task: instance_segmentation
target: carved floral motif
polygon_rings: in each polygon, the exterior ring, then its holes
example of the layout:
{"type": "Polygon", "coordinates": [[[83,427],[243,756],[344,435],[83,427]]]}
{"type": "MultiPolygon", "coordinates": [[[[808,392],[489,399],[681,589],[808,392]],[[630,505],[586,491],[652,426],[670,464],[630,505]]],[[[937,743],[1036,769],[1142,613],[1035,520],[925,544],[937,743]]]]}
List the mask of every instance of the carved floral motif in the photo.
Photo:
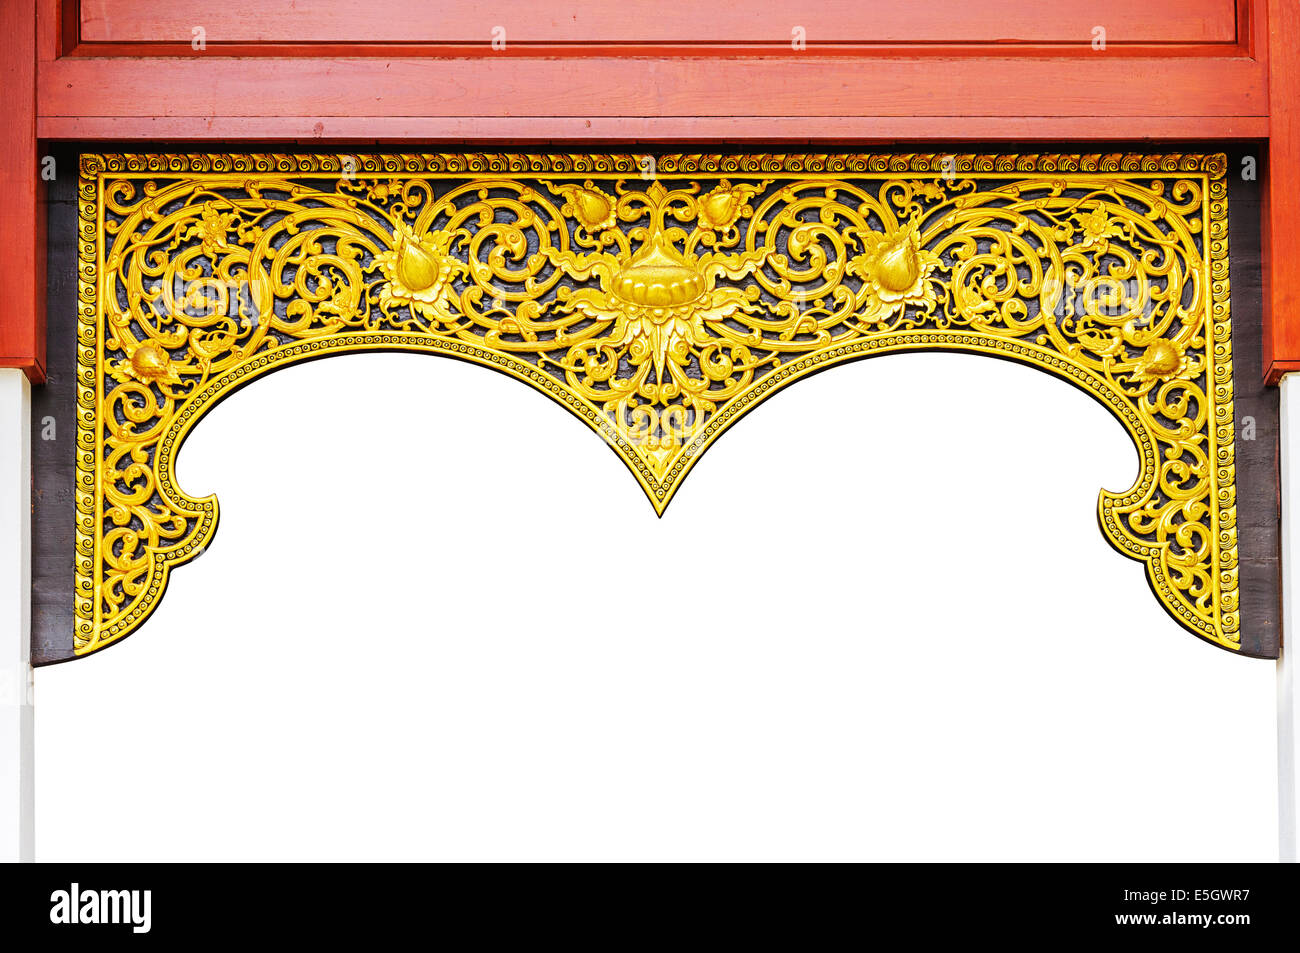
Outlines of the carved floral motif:
{"type": "Polygon", "coordinates": [[[725,428],[780,387],[824,367],[876,353],[933,348],[998,355],[1038,366],[1080,387],[1107,406],[1131,435],[1141,460],[1138,481],[1125,493],[1102,492],[1098,516],[1112,544],[1143,563],[1160,600],[1185,627],[1219,645],[1236,649],[1238,628],[1224,164],[1223,156],[662,156],[650,180],[629,156],[160,156],[83,156],[77,651],[92,652],[137,628],[161,596],[169,570],[206,546],[216,524],[216,500],[190,498],[175,484],[172,461],[190,428],[220,397],[270,369],[327,353],[386,348],[450,355],[510,373],[563,404],[608,439],[661,512],[691,466],[725,428]]]}

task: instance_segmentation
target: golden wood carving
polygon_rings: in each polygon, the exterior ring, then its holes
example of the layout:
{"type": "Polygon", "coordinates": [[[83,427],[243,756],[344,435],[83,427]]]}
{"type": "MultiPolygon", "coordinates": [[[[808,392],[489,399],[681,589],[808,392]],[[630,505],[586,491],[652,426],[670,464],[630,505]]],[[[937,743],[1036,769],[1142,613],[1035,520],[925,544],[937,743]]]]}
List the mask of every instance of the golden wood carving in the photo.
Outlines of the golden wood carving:
{"type": "Polygon", "coordinates": [[[217,499],[189,497],[173,481],[173,460],[190,429],[216,401],[261,374],[296,361],[337,352],[395,349],[447,355],[495,368],[535,387],[588,422],[627,463],[659,513],[704,450],[730,424],[787,383],[833,364],[878,354],[921,349],[961,350],[1013,359],[1050,371],[1100,400],[1124,424],[1138,451],[1141,472],[1131,490],[1100,495],[1098,517],[1117,549],[1143,563],[1160,602],[1190,631],[1229,649],[1238,648],[1232,393],[1224,156],[1220,155],[841,155],[775,156],[385,155],[85,155],[81,167],[77,653],[93,652],[135,630],[158,603],[171,570],[207,546],[217,523],[217,499]]]}

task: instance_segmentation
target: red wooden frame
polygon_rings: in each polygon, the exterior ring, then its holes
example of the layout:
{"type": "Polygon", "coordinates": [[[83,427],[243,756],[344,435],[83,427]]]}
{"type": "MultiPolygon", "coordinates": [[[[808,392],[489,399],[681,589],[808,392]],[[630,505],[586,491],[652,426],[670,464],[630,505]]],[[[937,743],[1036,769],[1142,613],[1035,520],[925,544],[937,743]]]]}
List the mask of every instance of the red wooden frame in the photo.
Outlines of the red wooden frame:
{"type": "Polygon", "coordinates": [[[205,0],[95,0],[87,10],[76,0],[65,0],[63,56],[190,56],[193,26],[202,25],[210,49],[227,56],[435,56],[483,54],[492,25],[509,24],[509,44],[503,55],[552,56],[595,55],[612,56],[785,54],[789,49],[793,25],[804,25],[808,47],[816,52],[964,55],[1059,54],[1088,41],[1093,25],[1106,24],[1109,45],[1151,54],[1177,46],[1180,55],[1220,55],[1245,43],[1246,7],[1231,0],[1179,0],[1179,4],[1136,4],[1129,0],[993,0],[873,0],[714,0],[710,3],[666,5],[660,0],[569,0],[548,7],[533,0],[496,0],[491,5],[403,0],[230,0],[218,6],[205,0]]]}
{"type": "Polygon", "coordinates": [[[22,367],[33,380],[44,380],[45,328],[44,288],[45,240],[44,188],[40,175],[36,123],[37,18],[35,9],[27,4],[4,2],[0,4],[0,86],[4,91],[9,119],[0,140],[0,195],[4,196],[0,225],[0,288],[4,288],[6,301],[0,309],[0,367],[22,367]]]}
{"type": "Polygon", "coordinates": [[[409,4],[407,17],[394,24],[400,0],[370,0],[355,9],[345,0],[324,0],[334,18],[288,35],[282,0],[229,0],[212,11],[206,50],[193,50],[180,33],[189,0],[111,0],[126,15],[117,28],[83,17],[74,0],[4,0],[0,54],[12,133],[0,141],[0,168],[7,213],[0,221],[0,277],[9,299],[0,316],[0,365],[23,367],[39,381],[44,364],[40,142],[186,144],[217,150],[255,143],[326,146],[377,143],[419,148],[585,143],[627,147],[647,143],[793,148],[915,143],[1014,142],[1017,149],[1047,148],[1050,143],[1259,140],[1268,144],[1265,365],[1271,378],[1300,367],[1300,271],[1285,264],[1300,261],[1300,197],[1279,173],[1300,158],[1300,132],[1290,115],[1299,87],[1300,11],[1293,0],[1236,0],[1230,31],[1217,0],[1148,0],[1138,4],[1043,5],[1063,26],[1035,13],[1009,25],[976,0],[928,0],[921,25],[909,26],[918,5],[897,0],[821,5],[832,17],[809,27],[807,50],[792,50],[786,27],[803,9],[789,0],[723,0],[673,16],[662,0],[601,6],[590,0],[504,0],[492,10],[512,12],[506,51],[494,51],[473,7],[409,4]],[[1097,9],[1101,26],[1107,9],[1124,23],[1103,51],[1091,49],[1091,34],[1068,39],[1097,9]]]}
{"type": "Polygon", "coordinates": [[[1292,0],[1269,0],[1269,100],[1270,106],[1269,151],[1266,182],[1263,231],[1265,305],[1264,364],[1269,381],[1276,382],[1283,374],[1300,370],[1300,195],[1290,177],[1300,161],[1300,129],[1294,111],[1300,103],[1300,68],[1295,59],[1300,46],[1300,7],[1292,0]]]}

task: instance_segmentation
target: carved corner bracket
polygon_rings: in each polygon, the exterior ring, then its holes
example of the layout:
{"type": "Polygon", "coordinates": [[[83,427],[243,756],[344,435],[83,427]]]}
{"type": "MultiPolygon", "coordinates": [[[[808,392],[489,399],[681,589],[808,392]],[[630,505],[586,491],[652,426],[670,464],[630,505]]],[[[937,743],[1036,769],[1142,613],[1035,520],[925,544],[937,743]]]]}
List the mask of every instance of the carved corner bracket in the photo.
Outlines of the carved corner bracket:
{"type": "Polygon", "coordinates": [[[611,443],[661,514],[698,457],[729,425],[780,388],[826,366],[883,353],[936,348],[994,355],[1042,368],[1091,394],[1121,421],[1137,448],[1141,473],[1129,491],[1099,495],[1099,522],[1114,547],[1145,564],[1152,589],[1173,617],[1195,634],[1227,649],[1239,649],[1225,158],[1221,155],[665,155],[161,155],[89,154],[80,161],[76,653],[91,653],[133,632],[159,603],[170,571],[206,547],[218,522],[216,497],[191,498],[174,481],[173,461],[190,428],[221,398],[263,374],[296,361],[347,351],[394,349],[452,356],[508,373],[567,407],[611,443]]]}

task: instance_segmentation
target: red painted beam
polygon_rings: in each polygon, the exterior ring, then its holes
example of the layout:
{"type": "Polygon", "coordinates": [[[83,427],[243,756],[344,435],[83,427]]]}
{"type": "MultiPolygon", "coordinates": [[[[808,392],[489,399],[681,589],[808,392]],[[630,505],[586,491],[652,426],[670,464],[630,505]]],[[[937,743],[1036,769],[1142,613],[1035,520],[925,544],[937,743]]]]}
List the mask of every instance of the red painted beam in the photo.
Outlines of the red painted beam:
{"type": "Polygon", "coordinates": [[[40,117],[134,117],[142,130],[154,119],[315,117],[322,122],[341,117],[582,118],[806,117],[815,138],[817,117],[947,119],[934,135],[948,142],[985,138],[984,117],[1025,120],[1026,138],[1048,138],[1052,133],[1033,128],[1039,116],[1132,121],[1125,138],[1143,138],[1145,117],[1184,117],[1189,121],[1266,116],[1267,76],[1263,63],[1248,57],[1120,58],[1101,52],[1054,58],[846,58],[805,55],[719,59],[665,58],[510,59],[224,58],[93,59],[69,57],[42,64],[39,75],[40,117]]]}
{"type": "Polygon", "coordinates": [[[1300,5],[1293,0],[1268,0],[1268,27],[1270,53],[1269,98],[1271,115],[1269,149],[1264,181],[1263,272],[1265,296],[1264,365],[1268,379],[1274,383],[1285,373],[1300,371],[1300,191],[1296,186],[1297,169],[1300,165],[1300,120],[1295,113],[1300,106],[1300,64],[1295,55],[1300,46],[1300,5]]]}
{"type": "Polygon", "coordinates": [[[153,144],[192,143],[200,149],[239,149],[238,143],[294,144],[320,148],[356,145],[404,145],[427,151],[445,144],[499,148],[567,144],[627,150],[639,144],[692,145],[714,151],[721,142],[731,146],[817,146],[826,151],[908,142],[914,149],[960,150],[962,140],[951,133],[960,128],[981,142],[1004,142],[1020,151],[1078,151],[1079,144],[1265,139],[1270,128],[1266,116],[1154,116],[1134,117],[990,116],[877,117],[845,116],[659,116],[567,117],[347,116],[41,116],[37,125],[41,140],[153,144]]]}
{"type": "Polygon", "coordinates": [[[93,0],[80,8],[80,40],[95,43],[190,43],[196,28],[202,28],[206,42],[251,44],[487,44],[495,27],[506,42],[539,46],[689,44],[760,44],[789,47],[794,26],[803,27],[808,43],[841,42],[860,44],[1035,42],[1090,44],[1094,26],[1105,26],[1109,43],[1235,43],[1236,11],[1233,0],[1051,0],[926,0],[921,10],[915,0],[716,0],[706,3],[683,2],[666,6],[662,0],[572,0],[549,5],[532,0],[495,0],[490,4],[378,0],[356,3],[323,0],[189,0],[93,0]]]}
{"type": "Polygon", "coordinates": [[[0,367],[22,367],[34,381],[44,380],[45,344],[45,219],[44,190],[40,175],[36,125],[37,20],[35,3],[5,0],[0,6],[0,84],[5,100],[4,136],[0,136],[0,287],[5,295],[0,311],[0,367]]]}

